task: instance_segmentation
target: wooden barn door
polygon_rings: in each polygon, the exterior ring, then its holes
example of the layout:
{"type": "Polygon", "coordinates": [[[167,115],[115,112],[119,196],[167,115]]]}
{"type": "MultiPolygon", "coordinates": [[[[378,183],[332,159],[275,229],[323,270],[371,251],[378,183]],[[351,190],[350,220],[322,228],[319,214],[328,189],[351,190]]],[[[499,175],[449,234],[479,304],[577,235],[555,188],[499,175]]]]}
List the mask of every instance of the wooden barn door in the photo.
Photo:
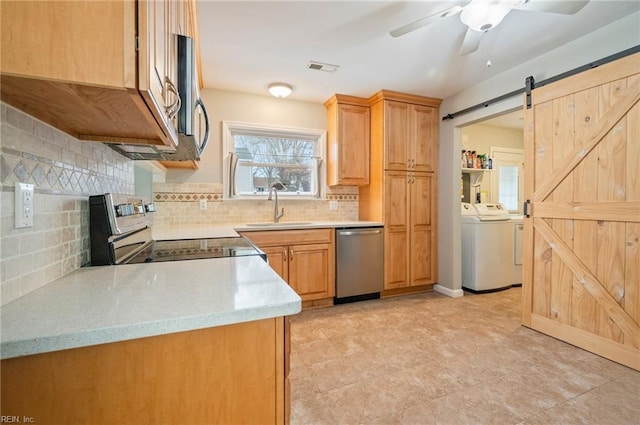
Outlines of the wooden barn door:
{"type": "Polygon", "coordinates": [[[525,250],[522,321],[524,325],[640,371],[640,103],[640,54],[635,54],[532,91],[532,108],[525,110],[525,197],[531,201],[528,207],[530,217],[525,219],[525,250]]]}

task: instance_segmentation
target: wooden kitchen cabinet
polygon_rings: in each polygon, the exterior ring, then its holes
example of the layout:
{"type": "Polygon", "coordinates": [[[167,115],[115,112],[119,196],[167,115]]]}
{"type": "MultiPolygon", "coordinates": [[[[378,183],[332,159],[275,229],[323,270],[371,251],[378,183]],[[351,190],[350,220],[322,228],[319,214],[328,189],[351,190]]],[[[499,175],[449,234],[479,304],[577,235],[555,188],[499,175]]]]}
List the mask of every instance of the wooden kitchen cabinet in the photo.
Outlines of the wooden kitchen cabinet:
{"type": "Polygon", "coordinates": [[[241,235],[250,240],[266,253],[270,265],[294,290],[302,299],[304,307],[322,305],[331,302],[335,294],[335,246],[333,229],[309,229],[307,230],[288,230],[244,232],[241,235]],[[324,299],[324,303],[317,301],[324,299]]]}
{"type": "Polygon", "coordinates": [[[437,280],[437,173],[438,119],[440,100],[431,98],[383,90],[370,98],[371,124],[371,171],[370,184],[359,188],[359,218],[363,220],[384,221],[385,243],[385,274],[383,295],[430,288],[437,280]]]}
{"type": "Polygon", "coordinates": [[[15,107],[81,140],[162,145],[172,146],[177,143],[175,120],[172,115],[177,105],[177,96],[172,89],[177,76],[175,32],[186,30],[187,17],[192,15],[190,2],[179,0],[155,1],[81,1],[34,2],[28,1],[2,1],[2,26],[1,30],[2,56],[0,72],[2,100],[15,107]]]}
{"type": "Polygon", "coordinates": [[[435,244],[436,229],[434,220],[435,214],[433,210],[434,204],[432,199],[435,188],[435,179],[432,173],[388,171],[385,176],[385,238],[386,242],[385,251],[385,289],[392,289],[431,284],[435,283],[436,258],[433,254],[437,248],[435,244]]]}
{"type": "Polygon", "coordinates": [[[328,134],[327,149],[327,185],[332,186],[342,185],[361,186],[369,184],[370,120],[370,113],[367,99],[337,94],[324,103],[327,110],[327,130],[328,134]]]}
{"type": "Polygon", "coordinates": [[[290,407],[288,382],[290,343],[288,317],[277,317],[236,324],[33,355],[2,360],[2,415],[32,417],[35,423],[68,425],[133,424],[288,424],[290,407]]]}
{"type": "Polygon", "coordinates": [[[437,157],[438,108],[429,105],[417,104],[391,100],[383,100],[376,111],[382,121],[384,132],[382,138],[384,142],[384,170],[436,171],[437,157]]]}

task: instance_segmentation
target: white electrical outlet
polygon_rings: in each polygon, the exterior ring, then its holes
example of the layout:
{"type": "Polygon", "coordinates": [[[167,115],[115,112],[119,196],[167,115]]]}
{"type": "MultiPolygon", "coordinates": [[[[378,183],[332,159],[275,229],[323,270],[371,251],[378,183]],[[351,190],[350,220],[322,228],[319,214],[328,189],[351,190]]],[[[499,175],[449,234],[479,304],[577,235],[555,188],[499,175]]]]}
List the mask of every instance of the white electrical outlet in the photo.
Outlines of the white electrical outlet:
{"type": "Polygon", "coordinates": [[[332,210],[338,210],[338,201],[333,200],[335,201],[329,201],[329,209],[332,210]]]}
{"type": "Polygon", "coordinates": [[[199,204],[200,210],[202,211],[207,209],[207,200],[205,199],[200,199],[199,204]]]}
{"type": "Polygon", "coordinates": [[[25,183],[15,183],[15,228],[24,228],[33,226],[34,206],[34,185],[25,183]]]}

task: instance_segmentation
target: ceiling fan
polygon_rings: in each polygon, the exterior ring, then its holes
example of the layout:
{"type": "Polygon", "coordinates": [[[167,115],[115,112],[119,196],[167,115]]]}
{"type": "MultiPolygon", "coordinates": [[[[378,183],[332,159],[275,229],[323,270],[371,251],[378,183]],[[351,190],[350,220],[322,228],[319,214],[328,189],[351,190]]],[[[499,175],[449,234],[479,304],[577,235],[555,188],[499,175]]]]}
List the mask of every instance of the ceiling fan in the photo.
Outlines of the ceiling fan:
{"type": "Polygon", "coordinates": [[[571,15],[576,13],[586,5],[589,0],[554,1],[542,0],[472,0],[464,6],[456,5],[396,29],[390,32],[391,37],[398,37],[446,18],[456,15],[460,15],[460,20],[468,27],[460,50],[460,55],[467,55],[477,50],[483,34],[497,26],[512,9],[539,12],[555,13],[571,15]]]}

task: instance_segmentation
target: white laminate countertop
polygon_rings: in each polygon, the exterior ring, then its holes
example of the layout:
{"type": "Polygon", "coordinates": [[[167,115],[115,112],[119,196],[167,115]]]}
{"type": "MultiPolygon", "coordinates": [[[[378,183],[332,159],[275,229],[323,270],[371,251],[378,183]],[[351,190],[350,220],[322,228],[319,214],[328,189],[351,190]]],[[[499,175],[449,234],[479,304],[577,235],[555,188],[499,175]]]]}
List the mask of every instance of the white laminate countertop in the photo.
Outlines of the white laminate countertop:
{"type": "Polygon", "coordinates": [[[205,328],[295,314],[301,311],[301,299],[259,256],[240,257],[81,268],[2,307],[1,318],[0,358],[4,359],[47,352],[205,328]]]}
{"type": "Polygon", "coordinates": [[[367,227],[376,227],[383,226],[383,222],[363,221],[283,221],[276,224],[267,222],[249,223],[237,223],[203,226],[181,226],[161,228],[153,227],[153,240],[193,239],[208,238],[231,237],[235,237],[239,236],[238,232],[242,232],[272,230],[287,230],[320,228],[367,227]]]}

